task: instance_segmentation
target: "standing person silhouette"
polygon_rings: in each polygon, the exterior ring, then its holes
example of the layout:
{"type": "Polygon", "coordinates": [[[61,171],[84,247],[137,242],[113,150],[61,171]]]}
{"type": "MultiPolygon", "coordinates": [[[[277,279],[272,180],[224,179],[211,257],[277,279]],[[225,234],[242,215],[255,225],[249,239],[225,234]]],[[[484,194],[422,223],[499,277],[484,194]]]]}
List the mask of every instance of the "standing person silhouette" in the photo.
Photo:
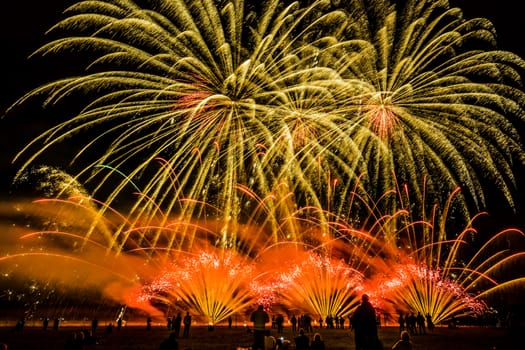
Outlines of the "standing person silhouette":
{"type": "Polygon", "coordinates": [[[263,305],[259,305],[257,309],[251,314],[250,321],[253,322],[254,336],[254,343],[253,350],[264,350],[265,326],[270,320],[268,313],[263,309],[263,305]]]}
{"type": "Polygon", "coordinates": [[[183,338],[189,338],[189,334],[191,323],[191,316],[189,312],[189,310],[184,317],[183,320],[183,326],[184,324],[183,333],[183,338]]]}
{"type": "Polygon", "coordinates": [[[368,295],[362,294],[361,303],[356,309],[351,320],[351,327],[354,332],[355,350],[368,350],[377,348],[377,343],[379,342],[377,328],[375,309],[369,301],[368,295]]]}
{"type": "Polygon", "coordinates": [[[427,329],[431,332],[434,330],[435,326],[432,320],[432,317],[428,312],[425,317],[427,325],[427,329]]]}
{"type": "Polygon", "coordinates": [[[405,319],[402,312],[400,312],[398,320],[399,328],[399,332],[401,333],[404,329],[405,331],[405,319]]]}
{"type": "Polygon", "coordinates": [[[179,311],[173,321],[172,326],[177,338],[179,337],[182,321],[182,317],[180,312],[179,311]]]}
{"type": "Polygon", "coordinates": [[[418,334],[426,334],[425,323],[425,317],[418,311],[417,315],[416,316],[416,330],[418,334]]]}
{"type": "Polygon", "coordinates": [[[93,335],[95,335],[98,327],[98,323],[99,323],[97,318],[96,317],[92,319],[91,328],[93,335]]]}
{"type": "Polygon", "coordinates": [[[282,314],[278,314],[276,318],[277,332],[277,333],[281,334],[283,333],[284,323],[284,318],[282,314]]]}
{"type": "Polygon", "coordinates": [[[291,319],[292,328],[292,332],[294,335],[297,331],[297,319],[294,313],[291,319]]]}

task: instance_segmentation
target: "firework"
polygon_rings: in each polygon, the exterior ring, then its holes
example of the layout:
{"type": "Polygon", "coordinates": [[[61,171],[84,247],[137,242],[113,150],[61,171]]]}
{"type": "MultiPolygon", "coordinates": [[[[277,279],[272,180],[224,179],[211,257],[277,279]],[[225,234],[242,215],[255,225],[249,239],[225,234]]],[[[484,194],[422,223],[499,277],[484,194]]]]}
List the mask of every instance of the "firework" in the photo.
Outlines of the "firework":
{"type": "MultiPolygon", "coordinates": [[[[89,59],[88,69],[80,75],[51,82],[25,95],[17,104],[30,103],[33,97],[43,96],[47,106],[79,99],[89,102],[71,117],[39,136],[17,155],[24,169],[65,140],[80,133],[86,142],[72,159],[81,166],[74,178],[93,187],[93,193],[111,204],[133,185],[167,212],[178,213],[187,220],[208,215],[191,201],[177,207],[183,197],[218,206],[226,226],[250,216],[250,207],[238,196],[237,185],[245,186],[265,198],[283,182],[293,195],[288,214],[298,207],[324,207],[339,215],[347,211],[347,198],[359,181],[372,201],[396,185],[393,173],[416,190],[419,175],[431,173],[433,177],[426,190],[434,203],[460,184],[465,198],[457,204],[460,214],[467,217],[470,209],[485,207],[485,181],[494,184],[512,206],[515,183],[512,164],[525,162],[525,154],[514,123],[523,118],[524,95],[519,88],[518,69],[525,67],[524,61],[511,53],[493,50],[493,26],[485,19],[464,20],[459,9],[449,7],[446,1],[411,2],[398,10],[387,1],[375,1],[372,7],[353,0],[336,8],[317,0],[306,6],[296,2],[268,1],[256,9],[241,1],[181,1],[109,1],[79,1],[66,11],[66,18],[49,31],[59,37],[36,51],[35,56],[81,52],[89,59]],[[152,161],[160,156],[166,160],[165,166],[152,169],[152,161]]],[[[412,199],[424,203],[421,193],[414,191],[412,199]]]]}
{"type": "MultiPolygon", "coordinates": [[[[43,199],[19,208],[33,225],[45,229],[8,231],[11,242],[4,242],[4,251],[0,259],[8,277],[22,274],[42,284],[51,281],[74,286],[80,278],[87,290],[98,291],[111,300],[158,315],[170,309],[187,309],[202,317],[205,323],[213,325],[233,314],[242,314],[254,304],[263,304],[274,312],[296,310],[323,318],[330,316],[344,317],[352,312],[361,293],[365,292],[372,296],[378,308],[388,313],[396,310],[415,311],[430,315],[436,323],[458,316],[483,314],[487,309],[487,302],[523,288],[524,279],[517,266],[522,266],[525,256],[521,249],[525,235],[517,229],[507,229],[484,241],[477,240],[473,222],[455,235],[444,223],[448,210],[435,210],[423,220],[412,221],[408,202],[399,199],[408,209],[380,216],[372,210],[369,218],[363,218],[361,228],[346,224],[344,219],[311,207],[298,209],[295,215],[279,221],[272,219],[269,225],[261,227],[258,221],[237,227],[236,238],[227,249],[221,242],[221,226],[194,221],[184,222],[178,219],[150,218],[144,223],[125,215],[92,198],[76,196],[67,199],[43,199]],[[280,228],[296,227],[296,235],[292,237],[273,229],[276,222],[280,228]]],[[[263,208],[269,199],[260,198],[259,208],[263,208]]],[[[399,193],[390,190],[383,198],[399,193]]],[[[457,193],[453,192],[449,199],[451,203],[457,193]]]]}
{"type": "MultiPolygon", "coordinates": [[[[477,214],[467,226],[457,232],[448,232],[451,228],[446,226],[446,221],[452,221],[448,216],[447,207],[439,212],[435,206],[433,212],[427,215],[426,220],[412,221],[408,215],[407,226],[396,231],[396,240],[386,243],[380,270],[369,282],[370,294],[382,301],[382,307],[393,312],[429,314],[435,323],[441,323],[456,317],[468,316],[481,317],[490,311],[486,301],[493,301],[512,290],[522,290],[524,280],[522,275],[518,272],[525,262],[522,248],[525,242],[525,236],[522,231],[514,228],[504,230],[495,234],[486,241],[477,237],[479,233],[473,223],[486,212],[477,214]]],[[[448,198],[448,208],[458,193],[454,191],[448,198]]]]}
{"type": "Polygon", "coordinates": [[[159,268],[158,275],[153,281],[145,283],[138,298],[153,304],[158,303],[194,310],[195,313],[205,318],[205,322],[210,325],[214,325],[219,322],[236,313],[246,312],[247,308],[253,306],[252,292],[249,283],[253,277],[253,264],[245,257],[239,256],[232,251],[212,251],[208,248],[180,258],[172,262],[164,269],[159,268]]]}
{"type": "Polygon", "coordinates": [[[358,305],[358,292],[362,290],[363,276],[361,271],[354,270],[346,262],[310,252],[298,256],[291,260],[283,259],[279,261],[285,264],[275,277],[284,288],[280,288],[279,302],[285,305],[287,310],[299,309],[304,313],[317,316],[324,320],[329,316],[345,317],[358,305]]]}
{"type": "MultiPolygon", "coordinates": [[[[73,176],[48,171],[40,188],[49,199],[37,202],[61,206],[43,213],[45,228],[21,236],[26,243],[21,253],[8,251],[0,261],[40,256],[62,259],[105,271],[104,290],[122,290],[112,297],[129,305],[135,303],[185,304],[214,323],[245,308],[251,301],[294,308],[300,299],[307,300],[304,310],[321,316],[349,314],[355,303],[355,293],[370,281],[371,292],[388,301],[435,315],[435,321],[480,308],[477,300],[522,283],[521,275],[500,284],[494,275],[520,259],[522,253],[493,255],[460,253],[459,248],[471,233],[471,213],[485,206],[486,182],[492,184],[513,207],[514,167],[525,164],[525,153],[515,125],[524,120],[524,100],[519,73],[525,62],[514,54],[496,50],[492,24],[483,19],[467,20],[446,1],[409,1],[401,9],[379,0],[371,6],[356,0],[334,7],[326,1],[296,2],[268,1],[254,8],[244,1],[180,0],[103,0],[78,2],[67,9],[65,18],[48,32],[55,38],[35,52],[36,56],[76,54],[89,62],[77,62],[83,72],[42,85],[21,98],[15,106],[43,99],[45,107],[66,104],[71,117],[45,131],[17,154],[15,161],[22,163],[16,180],[24,183],[31,165],[79,134],[83,143],[71,158],[73,176]],[[265,255],[278,245],[287,246],[292,257],[308,256],[298,269],[281,270],[262,263],[265,255]],[[447,230],[445,218],[450,211],[468,222],[467,229],[456,236],[447,230]],[[219,275],[239,299],[233,301],[216,282],[219,275]],[[399,285],[386,295],[376,285],[399,285]],[[313,282],[297,286],[297,281],[310,277],[313,282]],[[185,278],[187,264],[195,274],[185,278]],[[422,210],[415,219],[413,207],[422,210]]],[[[511,234],[499,234],[486,245],[491,248],[511,234]]]]}

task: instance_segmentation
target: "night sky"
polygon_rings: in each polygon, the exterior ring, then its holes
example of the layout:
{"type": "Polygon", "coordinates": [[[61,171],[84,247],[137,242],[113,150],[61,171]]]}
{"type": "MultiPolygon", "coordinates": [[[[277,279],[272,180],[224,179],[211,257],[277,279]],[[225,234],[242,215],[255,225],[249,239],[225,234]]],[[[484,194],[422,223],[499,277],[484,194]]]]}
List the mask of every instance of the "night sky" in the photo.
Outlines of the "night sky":
{"type": "MultiPolygon", "coordinates": [[[[75,0],[30,0],[28,1],[7,1],[3,3],[3,9],[0,13],[1,19],[0,37],[2,50],[2,77],[3,87],[0,99],[0,111],[3,115],[5,110],[19,97],[24,93],[45,82],[50,73],[45,68],[30,64],[27,60],[28,54],[47,42],[43,33],[61,18],[61,12],[75,0]]],[[[465,18],[484,17],[492,21],[496,28],[498,36],[498,43],[501,49],[513,52],[525,58],[525,21],[521,7],[521,2],[514,0],[455,0],[450,2],[452,6],[457,6],[463,9],[465,18]]],[[[12,175],[11,159],[17,150],[34,136],[34,130],[46,126],[46,120],[36,115],[23,115],[24,120],[7,118],[0,119],[0,147],[1,151],[0,160],[0,195],[6,194],[12,175]]],[[[17,114],[16,118],[22,118],[17,114]]]]}

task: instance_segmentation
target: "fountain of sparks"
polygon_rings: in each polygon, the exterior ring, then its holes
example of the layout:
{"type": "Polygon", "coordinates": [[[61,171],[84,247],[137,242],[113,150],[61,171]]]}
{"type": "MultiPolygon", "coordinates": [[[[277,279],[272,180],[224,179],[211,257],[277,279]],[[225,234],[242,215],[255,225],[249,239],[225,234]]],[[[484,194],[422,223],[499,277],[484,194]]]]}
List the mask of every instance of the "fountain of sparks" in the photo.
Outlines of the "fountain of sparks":
{"type": "MultiPolygon", "coordinates": [[[[127,306],[158,315],[170,308],[187,308],[210,324],[215,324],[235,313],[242,313],[255,303],[264,303],[270,308],[297,308],[301,297],[308,297],[309,305],[304,306],[313,313],[321,315],[346,312],[354,297],[358,283],[346,279],[352,275],[359,276],[358,268],[365,265],[365,256],[370,254],[374,237],[343,225],[337,219],[326,228],[326,218],[330,214],[314,208],[305,208],[284,219],[269,218],[271,213],[278,213],[280,206],[288,206],[288,192],[281,192],[282,185],[273,196],[259,198],[245,188],[240,187],[239,191],[257,203],[257,210],[252,211],[251,224],[237,225],[236,241],[226,248],[222,242],[222,225],[211,219],[205,222],[183,221],[178,218],[169,218],[144,195],[143,206],[157,209],[158,219],[148,215],[146,222],[124,215],[101,201],[75,194],[66,198],[38,199],[22,210],[34,218],[34,225],[46,228],[20,233],[18,247],[24,252],[18,254],[8,253],[1,260],[5,262],[30,262],[44,257],[50,261],[59,259],[72,275],[61,274],[62,280],[73,282],[82,279],[85,287],[101,291],[109,298],[127,306]],[[313,271],[320,288],[292,292],[294,283],[305,277],[308,271],[313,271]],[[354,267],[345,263],[342,256],[352,251],[354,267]],[[281,285],[280,293],[275,293],[275,280],[281,285]],[[288,269],[298,263],[300,269],[288,269]],[[340,238],[332,238],[336,231],[340,238]],[[284,231],[277,233],[275,226],[284,231]]],[[[39,276],[44,281],[47,275],[43,274],[39,276]]],[[[46,265],[49,272],[55,270],[46,265]]]]}
{"type": "Polygon", "coordinates": [[[523,290],[525,278],[515,269],[519,266],[525,266],[525,253],[523,249],[525,242],[525,233],[515,228],[506,229],[493,235],[487,241],[477,242],[477,230],[474,226],[475,220],[486,213],[477,214],[460,232],[446,232],[447,215],[459,190],[455,190],[449,197],[446,207],[441,211],[435,206],[427,219],[418,221],[409,218],[406,226],[396,231],[396,240],[388,242],[385,246],[381,271],[368,281],[366,288],[375,299],[380,301],[380,306],[392,312],[419,313],[430,316],[435,324],[444,322],[456,317],[482,317],[491,310],[486,301],[499,299],[512,289],[516,291],[523,290]]]}
{"type": "Polygon", "coordinates": [[[283,265],[280,270],[275,272],[273,277],[276,281],[270,284],[277,286],[277,299],[285,310],[297,310],[302,314],[309,314],[324,319],[330,316],[346,317],[350,312],[357,305],[364,278],[362,272],[354,269],[344,261],[321,255],[314,251],[309,251],[295,255],[291,258],[283,258],[279,260],[283,265]]]}
{"type": "Polygon", "coordinates": [[[165,268],[159,268],[157,277],[143,285],[137,298],[142,301],[173,306],[173,309],[188,308],[195,314],[205,318],[205,322],[211,326],[237,313],[245,312],[253,306],[253,293],[250,287],[250,283],[254,276],[254,270],[253,263],[244,256],[240,256],[231,250],[223,251],[210,248],[198,250],[191,254],[184,254],[176,259],[170,260],[165,268]]]}
{"type": "MultiPolygon", "coordinates": [[[[270,310],[279,311],[298,310],[324,319],[328,316],[346,316],[352,312],[361,293],[367,292],[382,311],[418,311],[432,316],[434,322],[439,323],[452,317],[483,313],[487,308],[485,302],[498,293],[524,288],[524,276],[509,276],[510,267],[523,263],[525,253],[508,249],[516,242],[518,248],[525,237],[518,229],[507,229],[493,236],[471,257],[461,249],[475,235],[474,220],[453,239],[448,239],[444,224],[457,192],[452,193],[447,206],[438,214],[436,206],[428,218],[416,220],[411,218],[410,205],[406,198],[399,199],[405,192],[389,191],[380,200],[388,200],[397,195],[403,209],[394,214],[381,215],[373,210],[362,222],[363,227],[357,229],[331,213],[312,207],[299,209],[291,217],[261,221],[262,213],[270,214],[288,199],[288,195],[259,198],[245,188],[238,189],[258,203],[259,213],[253,212],[252,223],[237,227],[236,240],[226,249],[221,242],[223,225],[212,220],[208,222],[184,222],[177,218],[168,218],[163,214],[157,219],[150,218],[144,223],[122,214],[103,203],[73,192],[70,198],[40,199],[17,209],[38,219],[32,224],[46,227],[40,230],[11,230],[11,247],[17,247],[0,258],[1,264],[16,262],[19,272],[43,282],[55,281],[76,286],[81,279],[88,289],[102,292],[107,298],[154,315],[162,315],[167,309],[180,308],[190,310],[207,324],[214,325],[231,315],[245,313],[255,304],[264,304],[270,310]],[[289,228],[295,228],[292,236],[286,234],[289,228]],[[278,233],[273,228],[277,226],[285,231],[278,233]]],[[[144,196],[144,206],[152,206],[151,201],[144,196]]],[[[352,196],[356,202],[361,200],[357,191],[352,196]]]]}

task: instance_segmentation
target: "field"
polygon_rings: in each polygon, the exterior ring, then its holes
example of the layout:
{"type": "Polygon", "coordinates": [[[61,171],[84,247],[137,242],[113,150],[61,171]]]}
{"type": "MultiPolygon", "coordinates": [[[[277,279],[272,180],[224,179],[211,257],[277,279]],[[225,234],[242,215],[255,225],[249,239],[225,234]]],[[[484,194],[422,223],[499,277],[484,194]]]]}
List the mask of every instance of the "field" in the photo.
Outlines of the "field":
{"type": "MultiPolygon", "coordinates": [[[[525,337],[520,336],[519,332],[510,332],[506,329],[487,327],[470,327],[465,326],[454,329],[443,327],[436,328],[432,334],[412,336],[415,350],[459,349],[467,350],[525,349],[525,337]]],[[[104,350],[108,349],[131,350],[157,350],[160,342],[171,333],[164,325],[156,324],[148,331],[144,325],[129,325],[119,330],[114,329],[112,333],[107,334],[103,325],[97,332],[97,344],[85,346],[86,350],[91,349],[104,350]]],[[[89,322],[85,325],[69,325],[63,326],[56,330],[49,329],[45,331],[39,326],[26,325],[21,332],[14,332],[13,327],[7,326],[0,327],[0,341],[8,344],[8,350],[48,350],[63,349],[68,335],[89,327],[89,322]]],[[[223,326],[217,326],[213,331],[203,326],[192,326],[189,339],[179,339],[179,349],[203,350],[207,349],[220,350],[235,350],[239,347],[249,347],[253,336],[243,325],[230,328],[223,326]]],[[[348,329],[324,329],[313,329],[321,333],[327,345],[327,350],[354,350],[353,333],[348,329]]],[[[398,337],[398,327],[381,327],[379,333],[385,349],[389,349],[398,337]]],[[[286,339],[294,339],[290,328],[286,328],[282,336],[286,339]]],[[[272,335],[277,335],[275,329],[271,329],[272,335]]]]}

